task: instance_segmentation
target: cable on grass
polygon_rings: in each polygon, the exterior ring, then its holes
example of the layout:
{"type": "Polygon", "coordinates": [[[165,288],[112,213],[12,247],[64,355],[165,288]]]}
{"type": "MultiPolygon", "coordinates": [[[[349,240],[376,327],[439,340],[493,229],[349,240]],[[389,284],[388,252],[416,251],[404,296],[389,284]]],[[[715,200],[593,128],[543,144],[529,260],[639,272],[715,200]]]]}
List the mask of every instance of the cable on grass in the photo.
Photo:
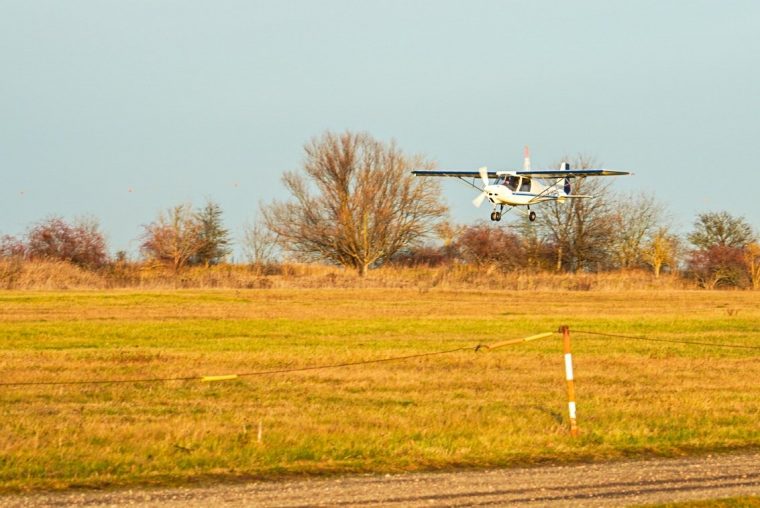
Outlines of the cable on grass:
{"type": "Polygon", "coordinates": [[[734,344],[679,340],[671,339],[662,339],[647,337],[605,333],[573,329],[572,332],[576,334],[580,333],[583,334],[626,339],[647,341],[675,343],[682,344],[707,346],[744,349],[756,350],[760,350],[760,346],[734,344]]]}
{"type": "MultiPolygon", "coordinates": [[[[238,374],[195,376],[166,377],[131,379],[110,379],[63,381],[38,381],[0,382],[0,387],[39,386],[84,385],[156,383],[174,381],[196,381],[209,382],[235,379],[241,377],[251,377],[321,370],[396,361],[441,355],[470,350],[477,352],[481,350],[491,350],[505,346],[522,343],[550,336],[556,332],[549,332],[501,342],[490,345],[482,344],[426,353],[361,361],[293,368],[246,372],[238,374]]],[[[572,329],[574,333],[635,340],[675,343],[706,346],[760,350],[760,346],[675,340],[607,333],[572,329]]]]}
{"type": "MultiPolygon", "coordinates": [[[[241,377],[250,377],[329,369],[386,362],[396,361],[440,355],[469,350],[476,352],[483,348],[489,348],[489,346],[479,344],[475,346],[469,346],[440,351],[380,359],[305,367],[246,372],[238,374],[203,376],[166,377],[158,378],[124,379],[81,380],[77,381],[34,381],[12,382],[0,382],[0,387],[29,386],[81,385],[113,384],[122,383],[152,383],[172,381],[202,381],[206,382],[226,380],[241,377]]],[[[523,342],[525,339],[517,339],[514,343],[523,342]]],[[[546,337],[552,333],[541,334],[546,337]]]]}

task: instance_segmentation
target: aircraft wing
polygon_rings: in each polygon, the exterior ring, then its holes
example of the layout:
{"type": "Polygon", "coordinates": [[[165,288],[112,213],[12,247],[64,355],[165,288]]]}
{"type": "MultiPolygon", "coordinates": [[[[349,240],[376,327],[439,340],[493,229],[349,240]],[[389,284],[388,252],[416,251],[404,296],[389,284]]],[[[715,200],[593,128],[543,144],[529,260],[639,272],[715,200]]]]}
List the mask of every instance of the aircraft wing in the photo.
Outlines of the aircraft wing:
{"type": "Polygon", "coordinates": [[[608,169],[582,169],[578,170],[531,170],[515,171],[515,175],[522,175],[540,178],[555,178],[576,177],[599,176],[615,176],[630,175],[630,172],[610,170],[608,169]]]}
{"type": "MultiPolygon", "coordinates": [[[[415,170],[411,172],[417,176],[451,177],[466,178],[479,178],[481,174],[477,171],[462,171],[440,170],[415,170]]],[[[496,172],[488,170],[488,178],[495,178],[498,176],[496,172]]]]}

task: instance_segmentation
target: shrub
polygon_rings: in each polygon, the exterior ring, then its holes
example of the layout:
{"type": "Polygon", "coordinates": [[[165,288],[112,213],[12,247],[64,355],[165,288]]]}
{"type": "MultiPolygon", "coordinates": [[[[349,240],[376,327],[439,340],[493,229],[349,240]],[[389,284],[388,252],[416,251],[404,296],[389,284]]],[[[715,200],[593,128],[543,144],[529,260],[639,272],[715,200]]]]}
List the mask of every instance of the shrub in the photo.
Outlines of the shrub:
{"type": "Polygon", "coordinates": [[[104,266],[108,261],[105,238],[99,230],[97,222],[93,220],[81,219],[73,224],[69,224],[61,218],[55,216],[40,222],[32,227],[26,234],[26,240],[25,253],[27,258],[32,259],[66,261],[84,268],[98,268],[104,266]]]}
{"type": "Polygon", "coordinates": [[[749,281],[744,261],[744,252],[741,248],[722,245],[715,245],[709,248],[693,251],[689,257],[687,271],[697,281],[700,286],[710,289],[721,287],[748,287],[749,281]]]}
{"type": "Polygon", "coordinates": [[[525,263],[525,254],[523,242],[517,234],[505,231],[503,228],[491,226],[487,224],[480,224],[475,226],[466,227],[454,244],[460,254],[463,261],[477,265],[490,264],[498,265],[502,270],[512,270],[524,267],[525,263]]]}

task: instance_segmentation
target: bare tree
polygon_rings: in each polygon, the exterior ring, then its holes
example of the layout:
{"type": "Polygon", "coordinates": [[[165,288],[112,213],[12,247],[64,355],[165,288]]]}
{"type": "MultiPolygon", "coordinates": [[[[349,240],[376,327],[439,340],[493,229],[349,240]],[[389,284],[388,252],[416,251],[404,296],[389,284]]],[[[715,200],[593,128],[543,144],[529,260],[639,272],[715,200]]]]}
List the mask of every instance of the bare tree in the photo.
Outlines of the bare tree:
{"type": "Polygon", "coordinates": [[[255,220],[244,225],[244,235],[242,244],[245,256],[251,264],[258,265],[262,265],[272,262],[277,248],[277,236],[268,229],[262,222],[255,220]]]}
{"type": "Polygon", "coordinates": [[[372,138],[369,134],[348,132],[341,134],[327,133],[305,145],[305,159],[302,172],[286,172],[282,180],[295,201],[289,202],[276,202],[261,208],[267,228],[278,236],[284,248],[302,258],[325,260],[355,269],[363,276],[371,265],[384,262],[404,247],[415,244],[433,232],[436,224],[448,210],[440,201],[440,187],[434,182],[423,182],[410,175],[413,168],[430,168],[431,164],[419,156],[406,156],[393,142],[385,144],[372,138]]]}
{"type": "Polygon", "coordinates": [[[716,246],[742,248],[756,239],[750,225],[741,217],[735,217],[726,212],[721,212],[711,212],[699,214],[694,225],[694,229],[688,236],[688,240],[698,249],[706,250],[716,246]]]}
{"type": "Polygon", "coordinates": [[[153,259],[170,264],[176,273],[180,271],[193,256],[197,255],[200,250],[206,243],[202,234],[203,226],[189,204],[176,206],[160,214],[154,222],[144,226],[141,249],[144,254],[153,259]]]}
{"type": "Polygon", "coordinates": [[[642,251],[644,261],[652,267],[656,279],[659,276],[663,267],[668,266],[672,272],[677,266],[678,252],[680,243],[678,237],[670,232],[666,227],[662,226],[654,232],[642,251]]]}
{"type": "MultiPolygon", "coordinates": [[[[614,233],[612,251],[617,259],[619,268],[633,268],[638,267],[645,263],[645,252],[647,241],[657,233],[659,227],[663,227],[664,213],[664,208],[653,196],[644,194],[636,195],[618,195],[613,197],[614,203],[614,233]]],[[[659,248],[665,245],[658,245],[659,248]]]]}
{"type": "MultiPolygon", "coordinates": [[[[552,202],[545,205],[535,224],[547,243],[554,246],[556,262],[555,266],[558,271],[563,269],[571,271],[584,270],[595,270],[605,267],[609,262],[609,253],[614,231],[614,218],[607,199],[609,183],[599,179],[577,178],[572,181],[573,194],[590,194],[593,198],[568,199],[563,202],[552,202]]],[[[598,166],[593,157],[578,155],[573,158],[566,158],[574,169],[586,169],[598,166]]]]}
{"type": "Polygon", "coordinates": [[[557,268],[557,260],[562,258],[561,253],[558,257],[553,245],[544,233],[547,232],[529,220],[528,216],[523,215],[512,222],[512,226],[517,232],[521,240],[523,253],[525,258],[524,263],[524,267],[534,271],[541,270],[561,269],[561,264],[557,268]]]}
{"type": "Polygon", "coordinates": [[[448,220],[444,220],[437,224],[435,228],[436,236],[442,241],[444,250],[450,248],[456,240],[466,228],[465,226],[455,224],[448,220]]]}

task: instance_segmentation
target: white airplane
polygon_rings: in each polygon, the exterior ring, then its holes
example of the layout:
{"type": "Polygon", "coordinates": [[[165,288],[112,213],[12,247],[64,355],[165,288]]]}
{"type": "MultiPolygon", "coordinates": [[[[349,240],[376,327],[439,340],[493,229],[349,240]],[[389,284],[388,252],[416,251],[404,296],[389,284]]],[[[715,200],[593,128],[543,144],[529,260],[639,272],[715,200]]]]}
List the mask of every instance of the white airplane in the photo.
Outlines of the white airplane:
{"type": "Polygon", "coordinates": [[[563,202],[567,199],[590,198],[594,196],[572,194],[570,179],[575,178],[585,178],[591,176],[618,176],[631,174],[630,172],[601,169],[591,169],[571,170],[568,162],[562,162],[560,170],[531,170],[529,148],[525,146],[523,170],[517,171],[489,171],[485,166],[476,171],[417,170],[412,173],[419,176],[456,177],[482,192],[472,202],[478,208],[487,197],[492,204],[491,221],[500,221],[505,207],[526,206],[528,211],[527,215],[531,222],[536,220],[536,213],[529,209],[531,205],[547,201],[563,202]],[[475,185],[476,177],[480,177],[483,187],[475,185]],[[495,179],[494,183],[489,182],[491,178],[495,179]]]}

